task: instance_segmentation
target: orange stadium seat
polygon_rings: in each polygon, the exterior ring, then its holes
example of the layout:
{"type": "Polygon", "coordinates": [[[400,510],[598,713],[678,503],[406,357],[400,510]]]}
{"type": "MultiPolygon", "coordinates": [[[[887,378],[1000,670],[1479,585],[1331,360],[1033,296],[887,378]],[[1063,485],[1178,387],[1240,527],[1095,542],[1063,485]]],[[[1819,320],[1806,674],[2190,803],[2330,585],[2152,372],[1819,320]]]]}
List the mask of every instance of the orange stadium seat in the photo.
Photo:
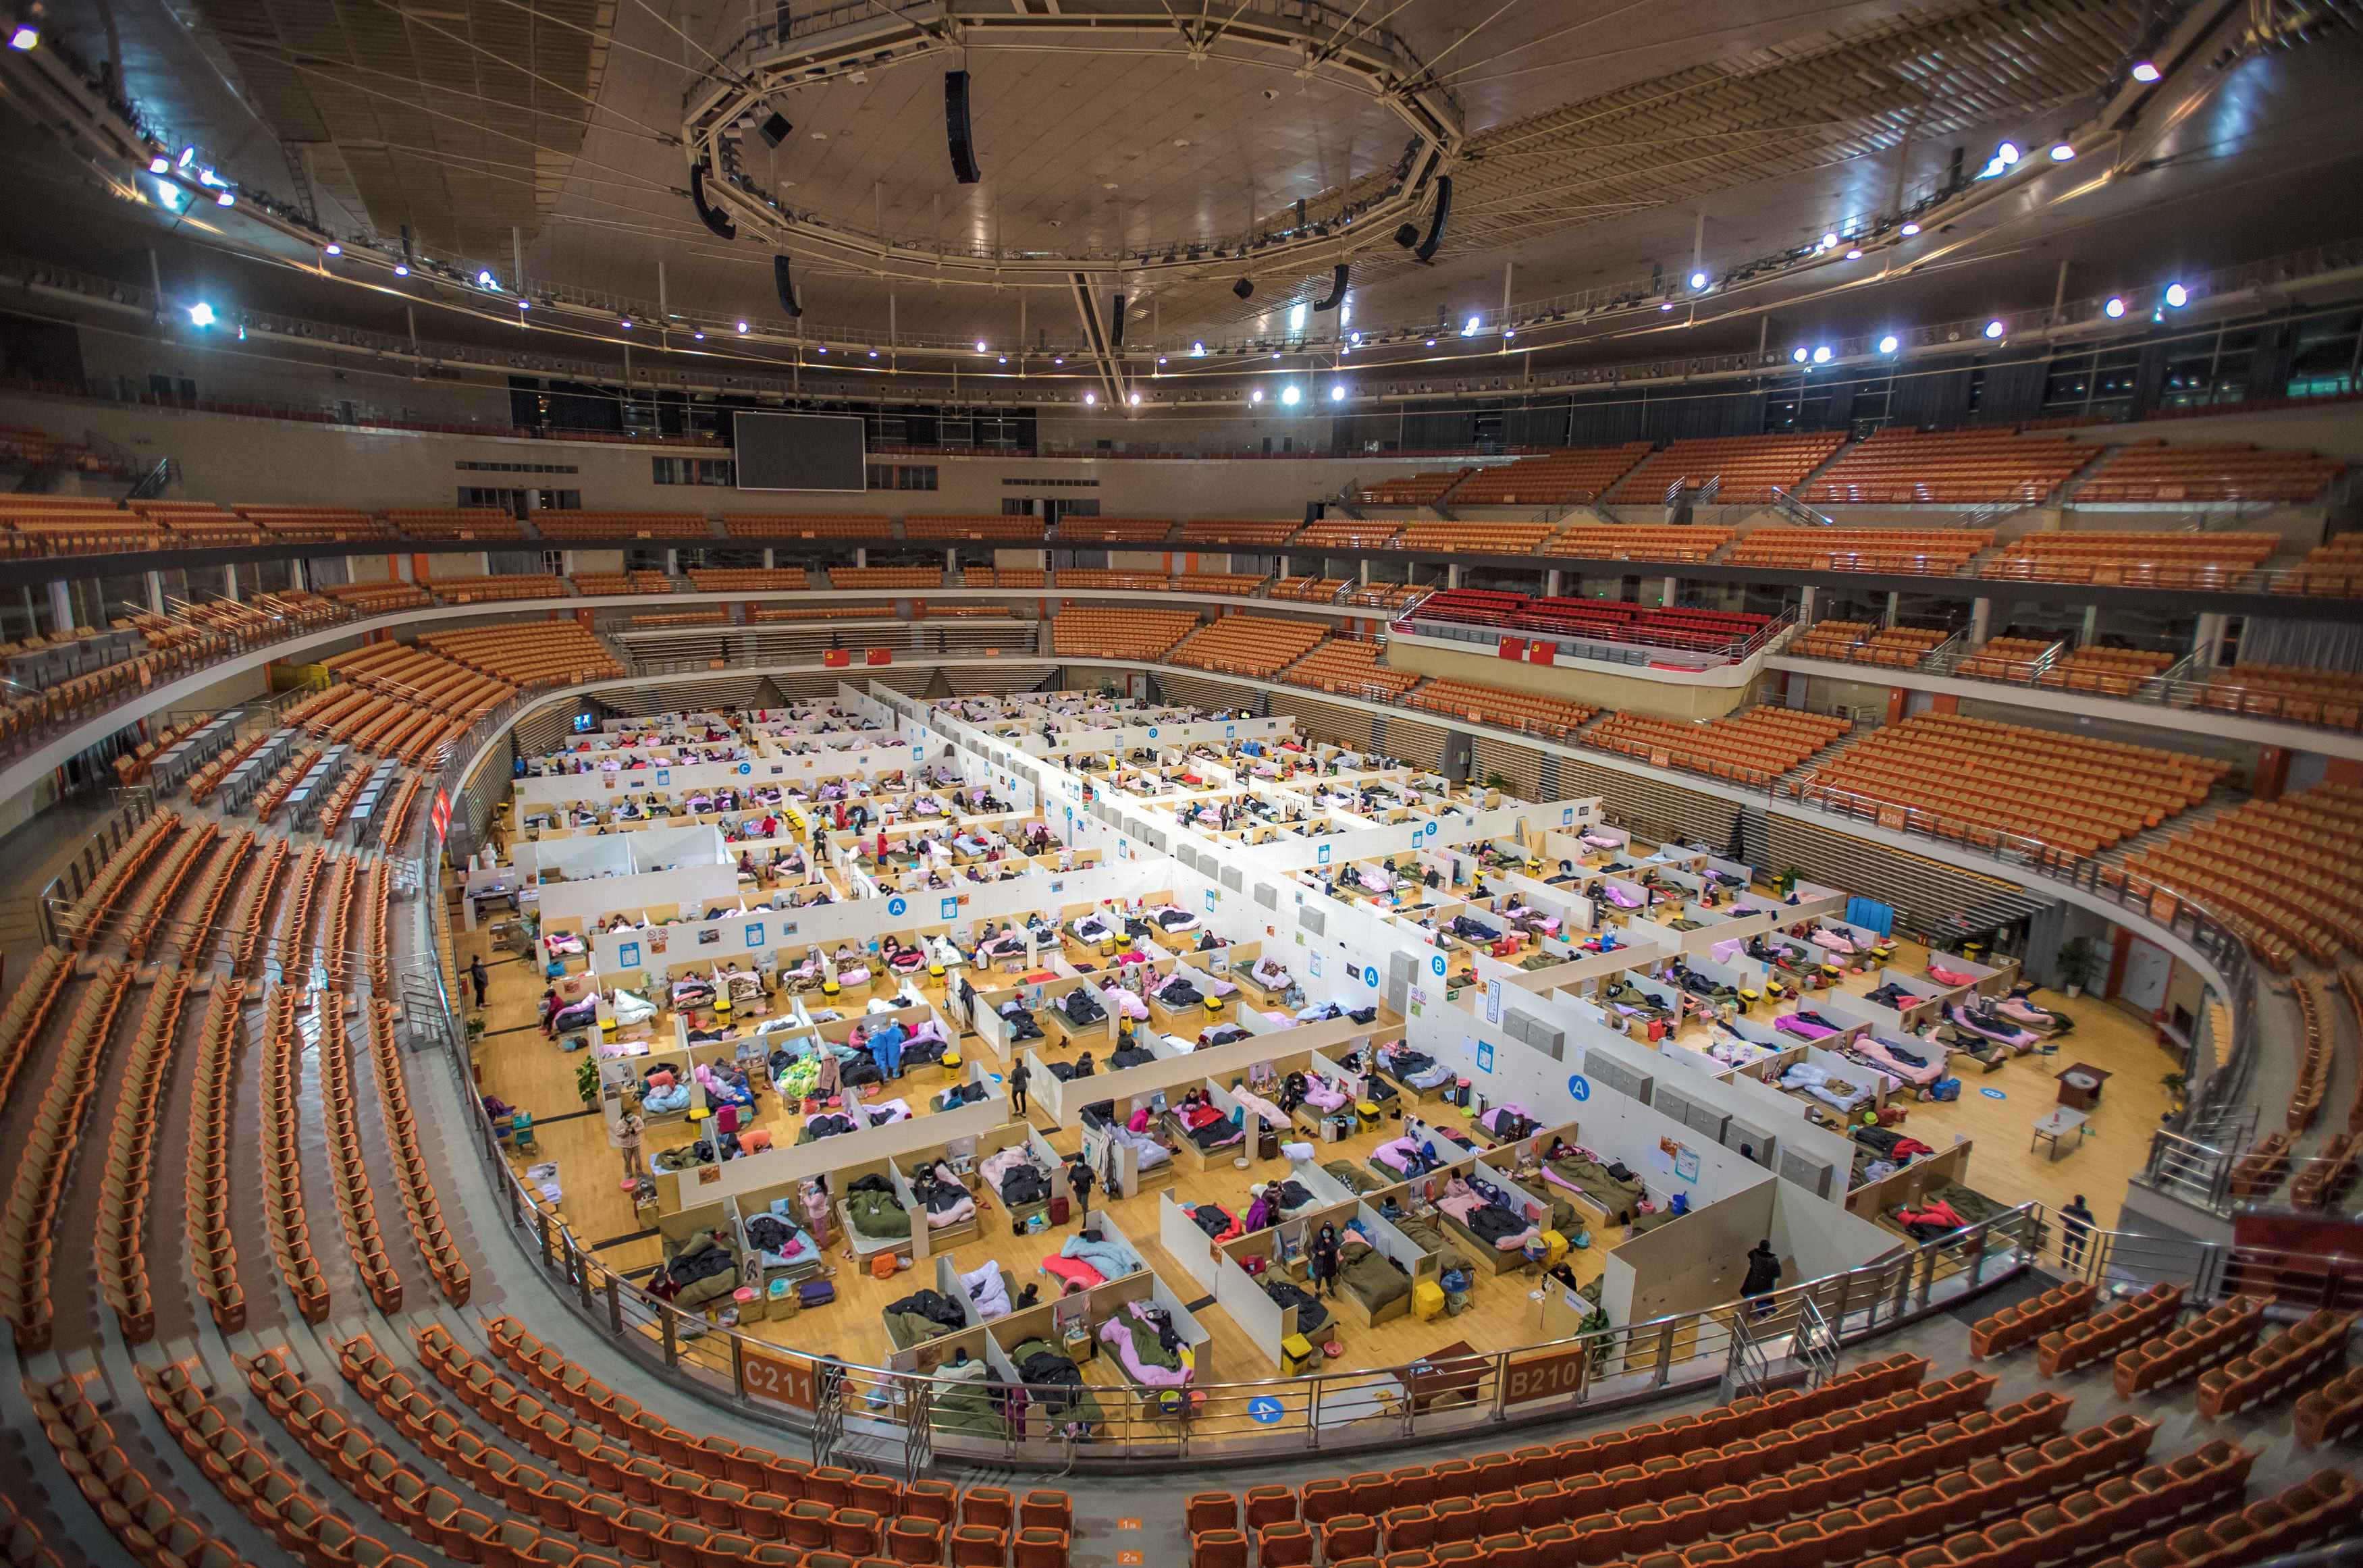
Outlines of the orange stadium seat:
{"type": "Polygon", "coordinates": [[[1259,521],[1226,519],[1193,519],[1184,523],[1173,542],[1178,546],[1228,545],[1267,548],[1284,543],[1300,525],[1294,521],[1259,521]]]}
{"type": "Polygon", "coordinates": [[[1060,655],[1156,660],[1202,624],[1195,612],[1069,606],[1060,608],[1052,618],[1053,651],[1060,655]]]}
{"type": "Polygon", "coordinates": [[[1326,628],[1317,623],[1276,620],[1261,616],[1230,615],[1209,624],[1166,655],[1170,662],[1269,678],[1307,652],[1326,635],[1326,628]]]}
{"type": "Polygon", "coordinates": [[[382,514],[388,525],[406,538],[421,540],[464,541],[522,538],[526,537],[522,525],[510,513],[495,508],[442,508],[438,509],[388,509],[382,514]]]}
{"type": "Polygon", "coordinates": [[[1313,651],[1285,669],[1279,678],[1289,683],[1338,692],[1384,698],[1398,697],[1423,679],[1416,673],[1392,668],[1379,662],[1385,653],[1384,642],[1333,638],[1317,645],[1313,651]]]}
{"type": "Polygon", "coordinates": [[[1758,527],[1742,536],[1725,558],[1726,564],[1797,569],[1953,576],[1993,542],[1990,530],[1955,529],[1935,530],[1758,527]]]}
{"type": "Polygon", "coordinates": [[[1882,504],[1967,504],[2012,501],[2037,505],[2103,450],[2099,445],[2071,442],[2058,435],[2021,436],[2016,425],[1926,432],[1913,426],[1891,426],[1874,434],[1849,451],[1814,482],[1804,499],[1815,505],[1882,504]]]}
{"type": "Polygon", "coordinates": [[[1997,558],[1982,565],[1980,577],[2017,580],[2140,585],[2188,589],[2235,588],[2280,547],[2280,535],[2260,533],[2119,533],[2090,532],[2031,534],[2011,543],[1997,558]]]}
{"type": "Polygon", "coordinates": [[[725,531],[733,538],[815,539],[837,538],[882,540],[893,536],[890,520],[884,513],[822,514],[754,513],[724,513],[725,531]]]}
{"type": "Polygon", "coordinates": [[[1719,502],[1725,503],[1754,503],[1770,501],[1772,488],[1792,489],[1842,445],[1845,436],[1836,432],[1680,440],[1643,460],[1602,498],[1607,502],[1629,504],[1662,503],[1669,488],[1678,482],[1692,488],[1717,480],[1719,502]]]}
{"type": "Polygon", "coordinates": [[[1758,785],[1767,784],[1847,732],[1850,726],[1844,719],[1767,705],[1701,723],[1631,712],[1615,712],[1582,737],[1586,744],[1640,757],[1655,766],[1670,766],[1758,785]]]}
{"type": "Polygon", "coordinates": [[[1619,446],[1567,449],[1517,459],[1509,465],[1480,468],[1468,475],[1452,492],[1452,504],[1457,507],[1580,504],[1595,500],[1653,449],[1651,441],[1634,441],[1619,446]]]}
{"type": "Polygon", "coordinates": [[[2174,445],[2147,440],[2117,447],[2102,469],[2078,491],[2076,500],[2086,502],[2202,502],[2230,501],[2302,502],[2316,499],[2328,482],[2345,471],[2345,465],[2297,450],[2263,450],[2245,445],[2174,445]]]}

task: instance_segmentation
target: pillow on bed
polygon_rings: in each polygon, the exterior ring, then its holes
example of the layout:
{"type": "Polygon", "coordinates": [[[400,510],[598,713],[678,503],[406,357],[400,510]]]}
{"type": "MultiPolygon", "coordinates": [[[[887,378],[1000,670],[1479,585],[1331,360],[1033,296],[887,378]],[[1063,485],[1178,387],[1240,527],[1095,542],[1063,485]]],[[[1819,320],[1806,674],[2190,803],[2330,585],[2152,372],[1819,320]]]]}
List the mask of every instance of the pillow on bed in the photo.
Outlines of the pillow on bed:
{"type": "Polygon", "coordinates": [[[676,1080],[671,1069],[657,1069],[649,1074],[647,1081],[653,1087],[667,1089],[673,1088],[676,1080]]]}

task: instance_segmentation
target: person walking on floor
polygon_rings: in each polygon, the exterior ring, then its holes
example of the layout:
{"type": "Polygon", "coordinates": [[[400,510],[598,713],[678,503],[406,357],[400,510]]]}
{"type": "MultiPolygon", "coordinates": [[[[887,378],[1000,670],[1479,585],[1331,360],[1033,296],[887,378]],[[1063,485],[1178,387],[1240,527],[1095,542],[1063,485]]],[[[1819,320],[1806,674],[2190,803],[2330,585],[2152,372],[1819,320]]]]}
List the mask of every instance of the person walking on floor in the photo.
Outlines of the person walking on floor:
{"type": "Polygon", "coordinates": [[[1028,1116],[1027,1089],[1031,1074],[1021,1057],[1014,1066],[1007,1076],[1006,1084],[1013,1110],[1021,1119],[1028,1116]]]}
{"type": "MultiPolygon", "coordinates": [[[[1769,1239],[1764,1239],[1747,1253],[1747,1268],[1741,1289],[1743,1297],[1754,1298],[1766,1296],[1774,1289],[1782,1271],[1777,1253],[1771,1249],[1769,1239]]],[[[1759,1300],[1756,1302],[1754,1316],[1759,1318],[1767,1316],[1774,1309],[1770,1300],[1759,1300]]]]}
{"type": "Polygon", "coordinates": [[[1090,1208],[1091,1195],[1095,1180],[1094,1175],[1088,1165],[1079,1159],[1069,1165],[1067,1173],[1068,1180],[1074,1201],[1074,1217],[1078,1224],[1082,1223],[1090,1208]]]}
{"type": "Polygon", "coordinates": [[[2061,1256],[2063,1263],[2080,1266],[2083,1261],[2088,1239],[2094,1219],[2083,1194],[2076,1194],[2070,1205],[2060,1212],[2062,1231],[2061,1256]]]}
{"type": "Polygon", "coordinates": [[[617,1127],[617,1143],[624,1165],[624,1187],[630,1188],[647,1173],[643,1162],[644,1121],[637,1111],[626,1111],[617,1127]]]}
{"type": "Polygon", "coordinates": [[[483,957],[480,954],[471,958],[468,973],[474,990],[474,1006],[479,1010],[483,1010],[486,1005],[486,996],[489,976],[483,957]]]}

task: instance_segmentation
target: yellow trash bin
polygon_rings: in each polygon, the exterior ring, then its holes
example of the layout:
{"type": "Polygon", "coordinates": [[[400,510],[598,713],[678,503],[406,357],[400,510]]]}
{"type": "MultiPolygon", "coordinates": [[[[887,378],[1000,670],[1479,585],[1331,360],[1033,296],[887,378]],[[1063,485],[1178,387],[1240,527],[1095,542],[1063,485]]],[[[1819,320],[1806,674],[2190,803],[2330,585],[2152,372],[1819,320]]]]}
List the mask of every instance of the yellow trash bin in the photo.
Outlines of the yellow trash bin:
{"type": "Polygon", "coordinates": [[[1313,1363],[1315,1353],[1315,1347],[1307,1337],[1300,1333],[1288,1336],[1282,1342],[1282,1371],[1284,1375],[1298,1375],[1304,1374],[1313,1363]]]}
{"type": "Polygon", "coordinates": [[[1416,1283],[1413,1294],[1413,1311],[1419,1321],[1431,1321],[1443,1315],[1446,1305],[1446,1296],[1439,1283],[1431,1279],[1416,1283]]]}

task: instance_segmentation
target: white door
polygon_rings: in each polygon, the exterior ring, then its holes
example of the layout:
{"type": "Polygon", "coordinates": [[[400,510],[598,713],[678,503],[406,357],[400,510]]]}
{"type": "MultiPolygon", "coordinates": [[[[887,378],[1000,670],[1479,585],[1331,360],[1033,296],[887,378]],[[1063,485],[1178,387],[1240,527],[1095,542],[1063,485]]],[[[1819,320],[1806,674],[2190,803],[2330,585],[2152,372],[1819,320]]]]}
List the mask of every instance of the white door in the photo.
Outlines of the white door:
{"type": "Polygon", "coordinates": [[[2168,951],[2137,937],[2132,941],[2118,996],[2145,1011],[2154,1011],[2163,1006],[2173,961],[2168,951]]]}

